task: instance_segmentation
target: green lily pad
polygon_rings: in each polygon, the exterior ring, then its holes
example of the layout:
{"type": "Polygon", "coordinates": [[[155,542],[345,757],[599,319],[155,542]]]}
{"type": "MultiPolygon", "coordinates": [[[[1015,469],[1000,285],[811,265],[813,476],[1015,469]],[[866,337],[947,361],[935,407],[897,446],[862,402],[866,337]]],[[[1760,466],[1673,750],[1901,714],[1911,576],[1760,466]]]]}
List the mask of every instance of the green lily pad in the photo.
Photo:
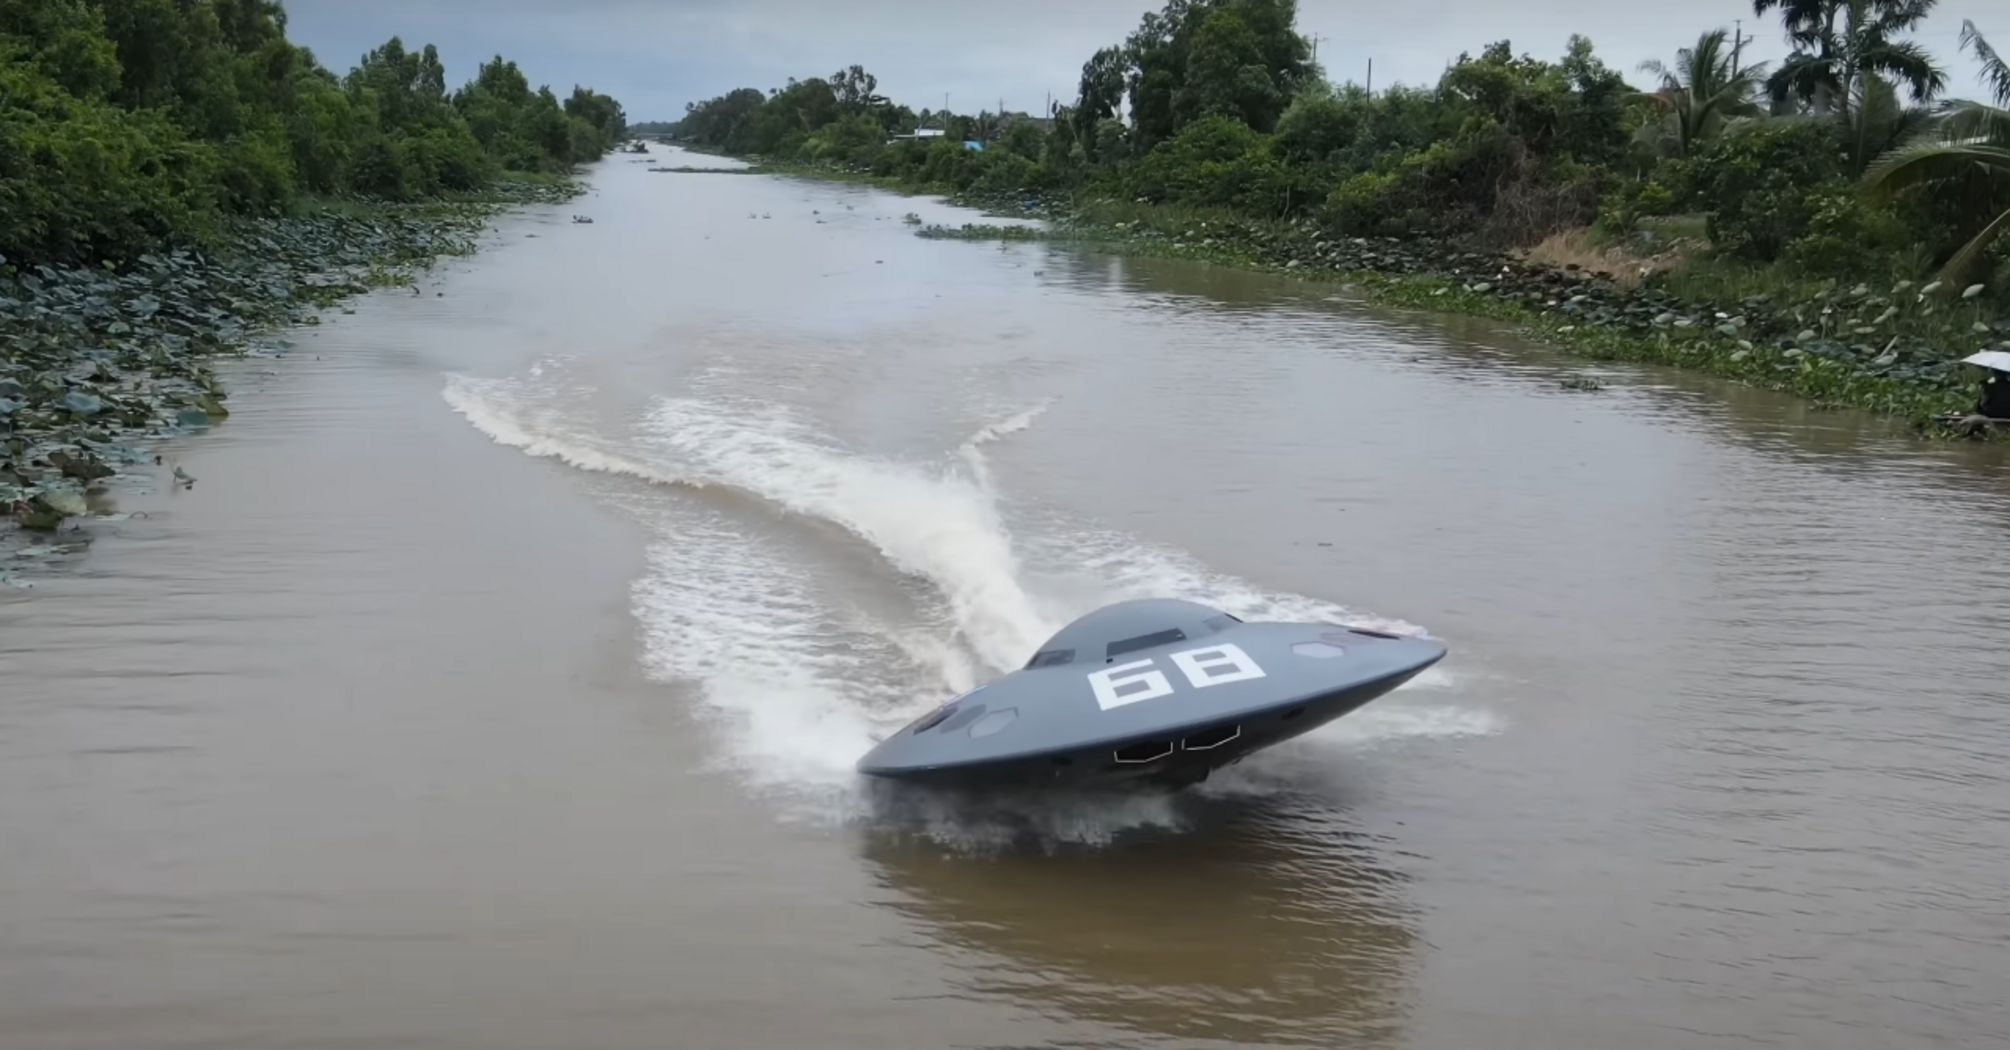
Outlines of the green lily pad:
{"type": "Polygon", "coordinates": [[[65,410],[81,415],[93,415],[103,409],[103,403],[100,398],[72,390],[64,396],[58,404],[65,410]]]}

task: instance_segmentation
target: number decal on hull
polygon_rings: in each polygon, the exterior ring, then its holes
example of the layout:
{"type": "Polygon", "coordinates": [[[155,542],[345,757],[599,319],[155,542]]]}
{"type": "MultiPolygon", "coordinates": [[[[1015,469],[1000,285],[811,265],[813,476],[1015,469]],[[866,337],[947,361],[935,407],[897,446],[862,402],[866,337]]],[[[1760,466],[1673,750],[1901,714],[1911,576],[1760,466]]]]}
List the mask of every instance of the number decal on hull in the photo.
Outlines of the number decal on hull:
{"type": "MultiPolygon", "coordinates": [[[[1106,710],[1175,693],[1170,677],[1156,667],[1154,659],[1146,658],[1090,672],[1087,676],[1100,708],[1106,710]]],[[[1170,653],[1168,658],[1182,673],[1191,687],[1197,689],[1233,682],[1265,677],[1266,672],[1238,646],[1231,642],[1170,653]]]]}
{"type": "Polygon", "coordinates": [[[1232,682],[1265,677],[1265,672],[1239,647],[1231,643],[1224,643],[1219,645],[1181,651],[1170,654],[1169,658],[1182,670],[1193,687],[1200,688],[1232,682]]]}
{"type": "Polygon", "coordinates": [[[1105,710],[1167,695],[1174,691],[1166,675],[1153,667],[1151,658],[1118,665],[1092,672],[1087,676],[1100,707],[1105,710]]]}

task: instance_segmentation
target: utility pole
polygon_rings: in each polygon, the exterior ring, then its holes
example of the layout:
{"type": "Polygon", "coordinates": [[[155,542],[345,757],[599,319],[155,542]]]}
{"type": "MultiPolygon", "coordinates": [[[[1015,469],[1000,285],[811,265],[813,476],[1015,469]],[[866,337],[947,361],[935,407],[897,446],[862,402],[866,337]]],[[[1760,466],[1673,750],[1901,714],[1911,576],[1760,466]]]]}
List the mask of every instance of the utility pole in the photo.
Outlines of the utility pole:
{"type": "Polygon", "coordinates": [[[1317,56],[1318,46],[1323,38],[1316,34],[1312,34],[1308,37],[1311,44],[1311,61],[1317,63],[1317,56]]]}
{"type": "Polygon", "coordinates": [[[1737,28],[1734,43],[1733,64],[1733,77],[1737,76],[1740,69],[1740,61],[1742,45],[1742,19],[1736,19],[1735,23],[1737,28]]]}
{"type": "Polygon", "coordinates": [[[1366,86],[1367,94],[1372,97],[1373,71],[1373,60],[1371,56],[1367,61],[1367,73],[1366,86]]]}

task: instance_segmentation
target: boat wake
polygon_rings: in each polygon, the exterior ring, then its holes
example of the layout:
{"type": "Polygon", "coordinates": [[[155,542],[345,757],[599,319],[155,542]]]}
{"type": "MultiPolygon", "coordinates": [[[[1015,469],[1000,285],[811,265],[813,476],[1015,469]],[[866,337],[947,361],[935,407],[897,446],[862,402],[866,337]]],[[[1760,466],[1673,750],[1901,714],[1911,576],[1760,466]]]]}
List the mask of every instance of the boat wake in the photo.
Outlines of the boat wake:
{"type": "MultiPolygon", "coordinates": [[[[623,499],[657,534],[631,596],[650,675],[689,690],[696,713],[719,734],[711,760],[778,802],[785,818],[830,823],[898,823],[958,842],[1030,830],[1056,841],[1095,841],[1132,827],[1180,825],[1178,797],[1103,798],[1073,806],[1045,802],[973,820],[964,803],[891,796],[859,778],[851,764],[877,741],[948,697],[1022,664],[1044,638],[1073,618],[1112,600],[1152,596],[1190,598],[1248,618],[1325,619],[1413,635],[1422,629],[1303,595],[1273,592],[1210,570],[1191,556],[1125,535],[1064,521],[1010,525],[985,449],[1035,425],[1045,402],[983,427],[937,462],[909,462],[851,452],[781,406],[730,396],[660,397],[619,433],[599,431],[545,362],[537,376],[495,379],[450,374],[442,397],[492,441],[596,475],[642,482],[642,492],[623,499]],[[1028,558],[1041,566],[1068,566],[1066,574],[1035,576],[1023,568],[1028,558]]],[[[1436,667],[1392,697],[1210,781],[1203,793],[1274,793],[1303,787],[1293,768],[1317,768],[1320,754],[1398,739],[1492,733],[1499,727],[1489,711],[1405,697],[1453,689],[1453,679],[1436,667]]]]}

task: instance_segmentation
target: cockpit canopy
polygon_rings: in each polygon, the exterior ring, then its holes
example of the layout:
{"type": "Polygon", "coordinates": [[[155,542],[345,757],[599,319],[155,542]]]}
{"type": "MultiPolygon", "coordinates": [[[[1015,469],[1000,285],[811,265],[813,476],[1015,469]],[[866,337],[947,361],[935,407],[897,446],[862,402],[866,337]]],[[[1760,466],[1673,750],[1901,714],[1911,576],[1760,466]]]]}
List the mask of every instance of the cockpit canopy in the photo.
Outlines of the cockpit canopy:
{"type": "Polygon", "coordinates": [[[1196,639],[1225,630],[1242,622],[1237,617],[1198,603],[1177,599],[1139,599],[1106,606],[1073,621],[1049,638],[1025,665],[1027,669],[1064,665],[1079,661],[1109,663],[1128,653],[1168,644],[1196,639]]]}

